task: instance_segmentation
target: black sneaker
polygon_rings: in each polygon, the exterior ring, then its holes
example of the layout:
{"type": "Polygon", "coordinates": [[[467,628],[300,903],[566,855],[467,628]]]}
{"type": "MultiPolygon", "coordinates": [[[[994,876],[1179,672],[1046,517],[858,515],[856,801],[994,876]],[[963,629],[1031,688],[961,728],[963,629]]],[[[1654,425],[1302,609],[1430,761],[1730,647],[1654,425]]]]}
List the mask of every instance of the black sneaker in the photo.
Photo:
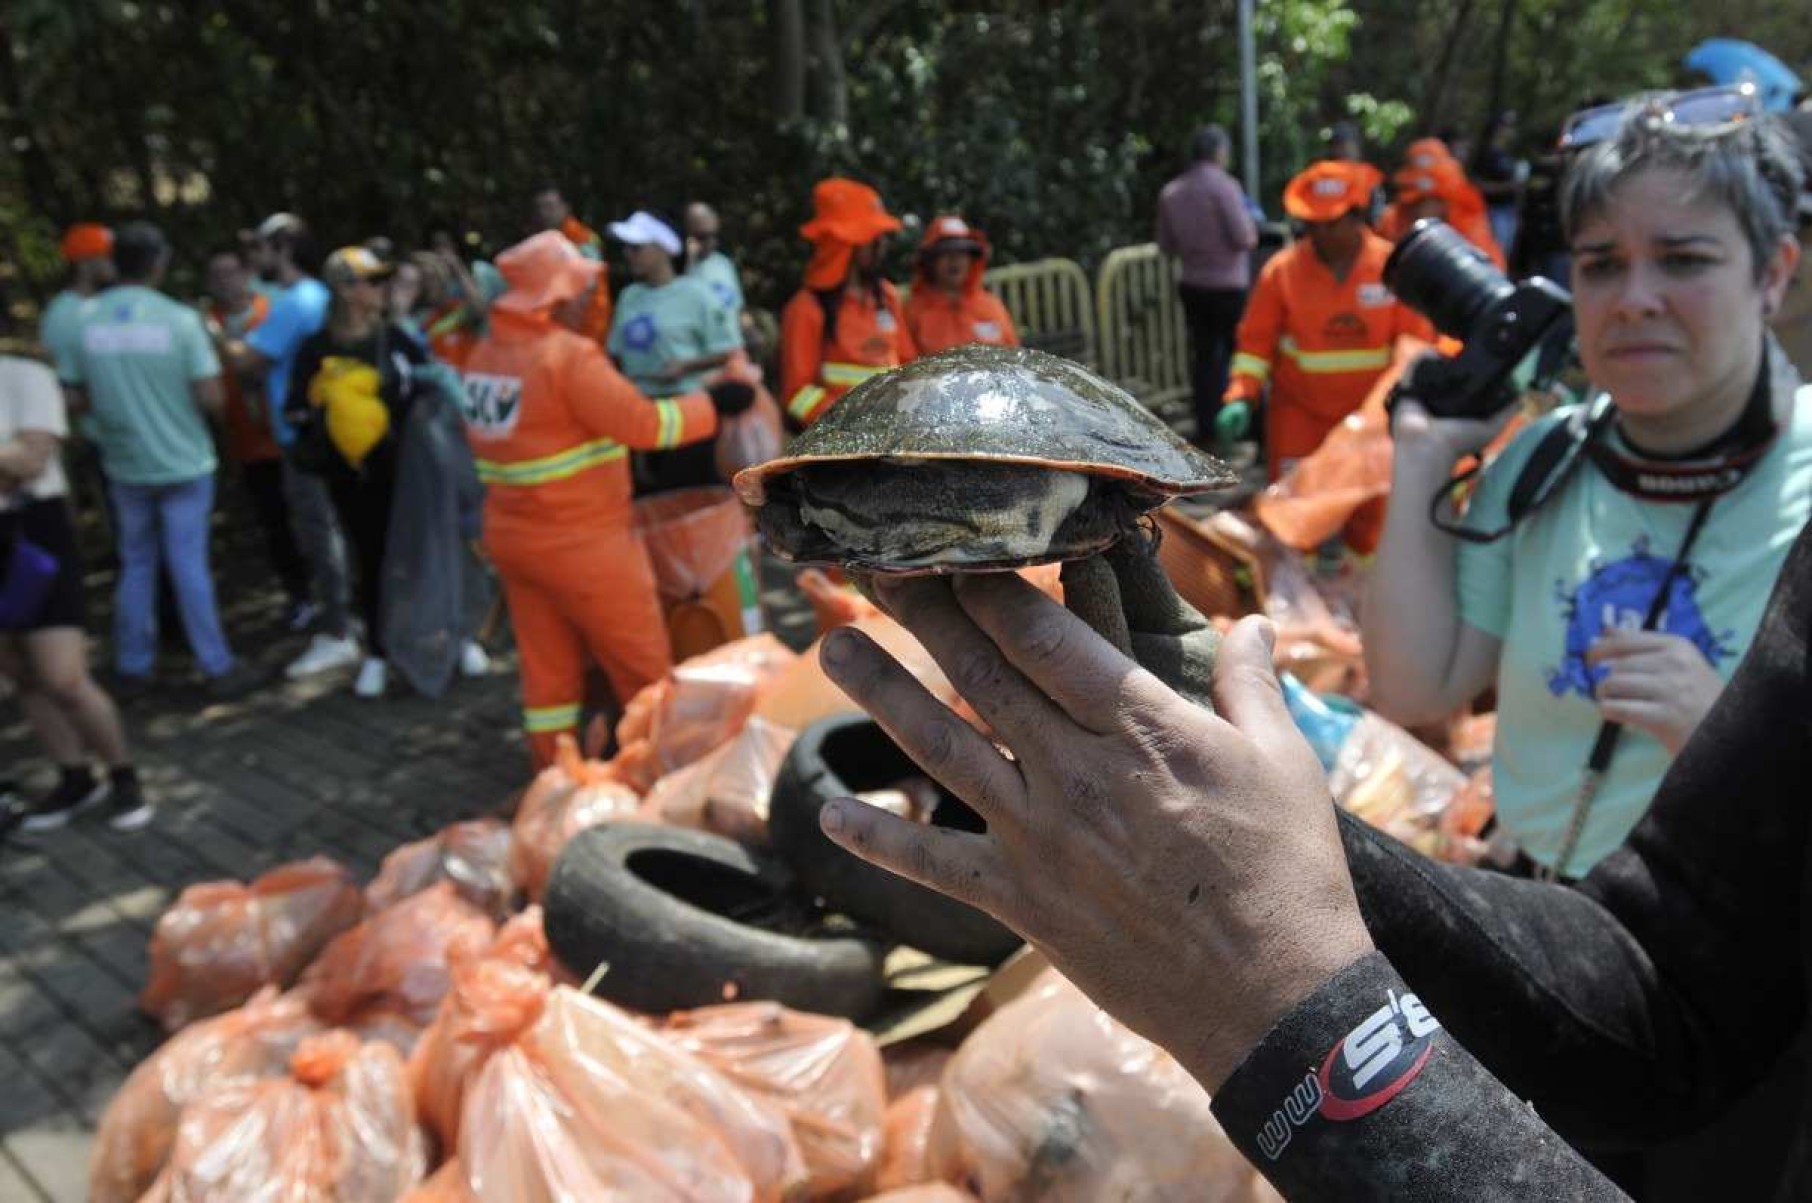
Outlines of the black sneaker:
{"type": "Polygon", "coordinates": [[[128,766],[115,769],[110,773],[110,789],[108,827],[118,831],[136,831],[148,825],[155,816],[155,807],[143,794],[135,770],[128,766]]]}
{"type": "Polygon", "coordinates": [[[77,814],[106,800],[109,795],[109,785],[86,768],[62,770],[61,780],[48,796],[27,807],[20,828],[27,833],[49,831],[63,827],[77,814]]]}
{"type": "Polygon", "coordinates": [[[110,674],[102,684],[117,705],[125,706],[145,698],[154,691],[156,684],[154,677],[148,674],[128,674],[116,672],[110,674]]]}
{"type": "Polygon", "coordinates": [[[251,694],[265,683],[263,675],[245,663],[239,662],[225,672],[208,680],[206,686],[207,694],[215,701],[227,702],[237,700],[251,694]]]}

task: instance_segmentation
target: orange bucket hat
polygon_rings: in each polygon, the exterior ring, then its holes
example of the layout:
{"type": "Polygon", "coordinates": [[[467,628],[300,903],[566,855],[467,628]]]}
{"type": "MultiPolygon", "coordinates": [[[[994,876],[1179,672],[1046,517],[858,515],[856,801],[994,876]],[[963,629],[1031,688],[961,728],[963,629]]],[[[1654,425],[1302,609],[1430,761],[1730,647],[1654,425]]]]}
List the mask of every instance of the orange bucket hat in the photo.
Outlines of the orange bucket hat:
{"type": "Polygon", "coordinates": [[[867,244],[884,234],[901,230],[901,221],[887,212],[878,193],[872,188],[849,179],[834,177],[820,181],[813,189],[814,217],[800,228],[801,234],[816,245],[805,273],[805,284],[809,289],[835,288],[847,278],[853,248],[867,244]]]}
{"type": "Polygon", "coordinates": [[[558,231],[543,231],[509,248],[497,256],[495,263],[508,288],[492,303],[494,308],[521,313],[537,313],[578,296],[598,280],[603,270],[602,262],[585,258],[566,236],[558,231]]]}
{"type": "Polygon", "coordinates": [[[1405,149],[1405,167],[1412,169],[1425,169],[1439,162],[1457,162],[1448,146],[1442,139],[1435,137],[1426,137],[1413,142],[1405,149]]]}
{"type": "Polygon", "coordinates": [[[69,227],[62,237],[60,248],[63,257],[67,262],[72,263],[109,257],[113,246],[113,235],[107,227],[94,223],[78,223],[69,227]]]}
{"type": "Polygon", "coordinates": [[[1379,170],[1367,163],[1332,160],[1323,160],[1313,164],[1290,181],[1283,194],[1284,206],[1289,215],[1302,221],[1319,223],[1337,220],[1356,208],[1363,208],[1384,178],[1379,170]]]}

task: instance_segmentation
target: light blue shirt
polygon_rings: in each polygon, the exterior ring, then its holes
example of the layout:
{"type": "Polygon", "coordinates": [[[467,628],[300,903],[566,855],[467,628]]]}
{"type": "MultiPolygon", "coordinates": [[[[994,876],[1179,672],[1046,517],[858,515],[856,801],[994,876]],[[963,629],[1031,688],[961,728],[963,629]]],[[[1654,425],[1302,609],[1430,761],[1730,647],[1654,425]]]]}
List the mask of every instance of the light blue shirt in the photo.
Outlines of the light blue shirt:
{"type": "Polygon", "coordinates": [[[288,447],[296,436],[282,416],[295,359],[303,343],[325,324],[331,298],[329,289],[317,279],[304,276],[276,298],[266,319],[246,338],[247,345],[271,362],[265,385],[273,437],[279,446],[288,447]]]}
{"type": "Polygon", "coordinates": [[[738,320],[745,304],[738,268],[722,251],[716,251],[692,265],[687,274],[707,285],[716,300],[738,320]]]}
{"type": "MultiPolygon", "coordinates": [[[[1497,819],[1533,859],[1551,866],[1561,850],[1601,717],[1593,694],[1606,669],[1585,664],[1584,653],[1606,628],[1638,629],[1680,546],[1697,505],[1644,501],[1617,489],[1590,463],[1583,463],[1546,503],[1495,544],[1460,544],[1456,583],[1462,621],[1502,641],[1497,677],[1498,715],[1493,771],[1497,819]]],[[[1812,388],[1802,389],[1777,441],[1739,486],[1716,499],[1656,629],[1691,641],[1727,682],[1752,641],[1776,578],[1812,507],[1812,388]]],[[[1658,738],[1626,727],[1565,872],[1576,877],[1621,844],[1648,808],[1672,758],[1658,738]]],[[[1514,481],[1543,435],[1569,411],[1560,410],[1521,433],[1487,469],[1469,510],[1466,526],[1483,530],[1501,526],[1514,481]]]]}
{"type": "Polygon", "coordinates": [[[212,436],[195,398],[195,382],[220,377],[221,367],[200,314],[157,291],[140,285],[119,285],[98,295],[82,309],[76,348],[58,367],[62,379],[86,391],[94,420],[94,437],[109,479],[123,484],[154,486],[189,482],[211,474],[217,467],[212,436]]]}
{"type": "Polygon", "coordinates": [[[617,299],[608,349],[620,364],[623,372],[646,396],[667,397],[698,390],[703,376],[697,372],[674,380],[660,375],[664,365],[722,354],[741,347],[741,337],[730,311],[723,307],[705,284],[690,276],[681,276],[658,288],[639,283],[627,287],[617,299]]]}

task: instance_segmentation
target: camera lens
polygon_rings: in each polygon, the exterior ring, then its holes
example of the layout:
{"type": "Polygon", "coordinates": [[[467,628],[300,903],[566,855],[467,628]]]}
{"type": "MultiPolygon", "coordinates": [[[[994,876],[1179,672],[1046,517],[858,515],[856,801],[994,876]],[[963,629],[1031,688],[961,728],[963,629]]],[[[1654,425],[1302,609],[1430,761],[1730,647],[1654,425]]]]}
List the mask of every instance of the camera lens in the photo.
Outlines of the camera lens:
{"type": "Polygon", "coordinates": [[[1431,218],[1418,221],[1392,252],[1384,268],[1384,282],[1404,303],[1429,318],[1441,333],[1463,341],[1471,334],[1478,320],[1499,301],[1514,293],[1515,287],[1486,256],[1446,223],[1431,218]]]}

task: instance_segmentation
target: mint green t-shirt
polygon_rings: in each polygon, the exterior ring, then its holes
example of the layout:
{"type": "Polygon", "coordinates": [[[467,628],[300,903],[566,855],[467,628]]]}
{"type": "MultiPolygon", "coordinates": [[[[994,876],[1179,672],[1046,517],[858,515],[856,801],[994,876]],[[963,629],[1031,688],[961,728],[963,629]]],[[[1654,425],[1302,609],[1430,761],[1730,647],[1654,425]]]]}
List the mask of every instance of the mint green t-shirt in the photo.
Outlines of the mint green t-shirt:
{"type": "Polygon", "coordinates": [[[194,382],[221,375],[221,368],[199,313],[152,289],[135,285],[121,285],[95,296],[82,312],[77,343],[68,359],[58,362],[61,379],[85,389],[94,421],[93,435],[109,480],[132,485],[164,485],[194,480],[214,472],[216,464],[213,440],[193,393],[194,382]]]}
{"type": "Polygon", "coordinates": [[[625,373],[646,396],[667,397],[698,390],[702,377],[696,372],[676,381],[662,378],[659,373],[664,364],[725,353],[741,346],[741,337],[733,315],[722,306],[708,288],[693,276],[681,276],[658,288],[638,283],[628,287],[617,298],[608,348],[625,373]]]}
{"type": "Polygon", "coordinates": [[[688,275],[706,285],[720,304],[739,320],[745,302],[738,270],[732,260],[721,251],[716,251],[693,264],[689,270],[688,275]]]}
{"type": "MultiPolygon", "coordinates": [[[[1493,768],[1498,820],[1531,858],[1551,867],[1560,854],[1601,718],[1592,694],[1606,669],[1588,667],[1583,654],[1602,632],[1615,626],[1638,630],[1681,545],[1697,504],[1644,501],[1618,490],[1594,466],[1582,462],[1542,507],[1495,544],[1460,544],[1456,583],[1461,621],[1503,640],[1497,675],[1498,713],[1493,768]]],[[[1726,682],[1751,644],[1777,575],[1812,506],[1812,388],[1801,388],[1777,441],[1739,486],[1716,499],[1656,630],[1692,641],[1726,682]]],[[[1619,846],[1645,813],[1672,758],[1658,738],[1626,726],[1565,872],[1576,877],[1619,846]]],[[[1521,433],[1489,467],[1470,507],[1466,525],[1479,530],[1501,527],[1512,486],[1537,443],[1570,409],[1550,415],[1521,433]]]]}
{"type": "Polygon", "coordinates": [[[68,288],[57,294],[41,315],[39,327],[39,341],[47,353],[52,363],[60,363],[75,350],[82,306],[90,299],[68,288]]]}

